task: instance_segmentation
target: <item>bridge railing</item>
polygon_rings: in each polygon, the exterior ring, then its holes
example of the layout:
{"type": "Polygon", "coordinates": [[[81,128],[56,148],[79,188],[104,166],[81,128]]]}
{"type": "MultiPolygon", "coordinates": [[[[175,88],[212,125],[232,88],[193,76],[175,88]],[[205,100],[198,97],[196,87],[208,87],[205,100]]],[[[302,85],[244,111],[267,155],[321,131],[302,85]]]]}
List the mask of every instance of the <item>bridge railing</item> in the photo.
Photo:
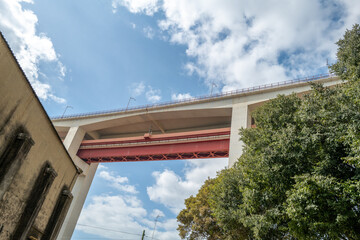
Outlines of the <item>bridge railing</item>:
{"type": "Polygon", "coordinates": [[[288,80],[275,83],[266,84],[257,86],[239,89],[220,93],[213,94],[184,99],[153,104],[141,105],[133,107],[116,109],[112,110],[91,112],[87,113],[83,113],[63,116],[52,117],[52,119],[65,119],[69,118],[90,116],[95,115],[108,114],[122,112],[127,112],[135,110],[143,109],[147,109],[165,106],[175,105],[189,102],[193,102],[203,100],[219,98],[226,96],[236,95],[244,93],[247,93],[259,91],[266,89],[276,88],[277,87],[291,85],[297,83],[308,82],[317,80],[324,79],[335,76],[334,74],[319,74],[308,77],[294,79],[292,80],[288,80]]]}

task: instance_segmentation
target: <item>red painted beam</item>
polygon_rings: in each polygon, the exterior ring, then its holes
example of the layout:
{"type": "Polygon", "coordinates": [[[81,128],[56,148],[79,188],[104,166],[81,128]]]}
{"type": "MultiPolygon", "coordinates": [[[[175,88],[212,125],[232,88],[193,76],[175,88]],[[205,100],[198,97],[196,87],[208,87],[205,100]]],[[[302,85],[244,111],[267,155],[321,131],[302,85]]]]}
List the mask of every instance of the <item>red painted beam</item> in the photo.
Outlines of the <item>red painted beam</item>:
{"type": "Polygon", "coordinates": [[[229,138],[230,128],[218,129],[206,130],[182,133],[168,134],[163,134],[151,136],[125,138],[117,139],[108,139],[83,141],[77,155],[87,162],[105,162],[138,161],[172,160],[177,159],[209,158],[228,157],[229,147],[229,138]]]}
{"type": "Polygon", "coordinates": [[[80,149],[77,154],[80,158],[84,159],[91,158],[107,157],[118,156],[126,156],[149,155],[169,154],[182,153],[201,152],[224,151],[228,151],[229,147],[229,139],[218,140],[210,141],[170,144],[157,145],[128,147],[112,148],[80,149]]]}
{"type": "Polygon", "coordinates": [[[144,136],[140,136],[123,138],[100,139],[92,140],[86,140],[82,141],[81,146],[100,145],[116,144],[127,143],[131,143],[149,141],[159,141],[168,140],[181,139],[198,137],[202,137],[217,136],[226,135],[230,134],[230,128],[221,128],[219,129],[214,129],[194,131],[188,132],[172,133],[152,135],[146,134],[144,136]]]}
{"type": "Polygon", "coordinates": [[[164,154],[158,155],[153,155],[131,156],[120,156],[108,157],[94,158],[84,159],[87,163],[96,162],[126,162],[145,161],[149,161],[170,160],[195,159],[206,158],[224,158],[229,156],[229,152],[227,151],[223,151],[225,152],[214,152],[194,153],[196,152],[188,153],[164,154]]]}

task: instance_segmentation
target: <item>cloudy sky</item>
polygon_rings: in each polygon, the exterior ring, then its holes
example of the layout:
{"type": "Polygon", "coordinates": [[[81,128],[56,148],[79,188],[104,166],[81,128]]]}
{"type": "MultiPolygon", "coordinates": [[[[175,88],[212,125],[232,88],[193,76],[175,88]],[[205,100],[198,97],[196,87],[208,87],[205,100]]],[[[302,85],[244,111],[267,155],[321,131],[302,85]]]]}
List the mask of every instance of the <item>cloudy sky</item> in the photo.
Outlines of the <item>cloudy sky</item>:
{"type": "MultiPolygon", "coordinates": [[[[319,74],[327,72],[326,64],[335,62],[336,42],[348,27],[360,22],[360,0],[266,0],[87,0],[66,0],[58,1],[36,0],[0,0],[0,29],[9,43],[21,66],[50,116],[61,116],[68,105],[66,114],[72,114],[125,108],[131,96],[130,107],[195,97],[213,92],[222,92],[257,85],[319,74]]],[[[104,164],[98,170],[73,239],[138,239],[143,229],[151,239],[157,215],[157,230],[153,239],[177,239],[175,216],[183,206],[183,199],[194,194],[208,176],[215,176],[216,171],[226,166],[226,159],[214,160],[155,162],[149,163],[104,164]]]]}

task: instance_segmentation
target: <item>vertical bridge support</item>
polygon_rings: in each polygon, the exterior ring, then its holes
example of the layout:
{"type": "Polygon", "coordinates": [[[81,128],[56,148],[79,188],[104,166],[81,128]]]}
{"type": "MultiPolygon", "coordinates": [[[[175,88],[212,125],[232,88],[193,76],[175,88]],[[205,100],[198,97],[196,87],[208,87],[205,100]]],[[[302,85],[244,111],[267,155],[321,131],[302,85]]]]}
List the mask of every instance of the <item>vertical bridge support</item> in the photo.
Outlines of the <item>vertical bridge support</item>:
{"type": "Polygon", "coordinates": [[[58,235],[57,240],[65,240],[70,240],[73,233],[84,203],[88,192],[97,169],[99,163],[93,163],[89,165],[79,158],[76,154],[85,135],[85,131],[80,127],[71,127],[69,130],[63,143],[65,146],[76,165],[83,171],[78,177],[73,188],[72,193],[74,197],[71,204],[66,217],[58,235]]]}
{"type": "Polygon", "coordinates": [[[237,160],[242,154],[243,146],[243,142],[238,138],[240,138],[239,133],[239,129],[243,128],[247,128],[251,120],[250,118],[251,118],[249,113],[248,106],[246,103],[239,103],[233,105],[232,111],[231,128],[230,139],[229,160],[228,166],[231,167],[234,165],[237,160]]]}

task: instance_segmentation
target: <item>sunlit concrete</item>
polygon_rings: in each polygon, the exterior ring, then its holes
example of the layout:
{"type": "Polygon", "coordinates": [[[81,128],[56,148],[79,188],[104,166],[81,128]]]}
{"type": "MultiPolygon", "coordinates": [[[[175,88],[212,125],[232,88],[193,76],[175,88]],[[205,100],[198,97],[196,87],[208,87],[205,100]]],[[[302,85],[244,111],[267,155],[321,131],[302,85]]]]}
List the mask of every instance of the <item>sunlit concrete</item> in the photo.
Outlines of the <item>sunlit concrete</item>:
{"type": "Polygon", "coordinates": [[[89,165],[79,158],[76,154],[84,137],[86,132],[79,126],[69,128],[69,129],[63,143],[69,154],[82,173],[78,177],[72,190],[73,199],[63,224],[59,232],[57,239],[71,239],[74,230],[81,211],[86,198],[88,192],[97,169],[98,163],[96,163],[89,165]]]}

